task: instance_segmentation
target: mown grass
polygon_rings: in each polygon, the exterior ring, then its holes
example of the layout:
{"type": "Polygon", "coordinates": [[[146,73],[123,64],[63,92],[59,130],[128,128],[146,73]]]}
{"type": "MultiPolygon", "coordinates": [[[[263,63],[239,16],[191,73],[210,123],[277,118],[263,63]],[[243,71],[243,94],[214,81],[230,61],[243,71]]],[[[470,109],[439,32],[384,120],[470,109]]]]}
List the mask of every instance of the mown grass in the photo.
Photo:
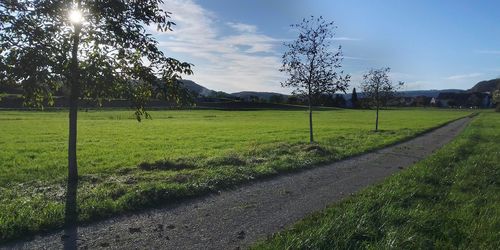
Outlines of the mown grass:
{"type": "MultiPolygon", "coordinates": [[[[79,221],[85,222],[125,212],[159,205],[181,198],[195,196],[232,186],[258,178],[296,169],[309,167],[375,149],[415,135],[436,126],[465,115],[467,111],[421,110],[390,110],[382,112],[380,124],[382,132],[373,132],[373,111],[335,110],[315,112],[315,135],[318,143],[314,145],[307,144],[308,134],[307,112],[301,111],[194,111],[152,111],[153,120],[137,122],[130,111],[92,111],[79,113],[78,150],[80,178],[77,198],[79,221]]],[[[58,228],[63,225],[66,187],[67,112],[36,112],[0,111],[0,242],[37,232],[58,228]]]]}
{"type": "Polygon", "coordinates": [[[266,241],[256,245],[253,249],[500,249],[500,113],[481,113],[459,137],[429,158],[373,187],[368,188],[340,203],[332,206],[301,221],[286,231],[277,234],[266,241]]]}

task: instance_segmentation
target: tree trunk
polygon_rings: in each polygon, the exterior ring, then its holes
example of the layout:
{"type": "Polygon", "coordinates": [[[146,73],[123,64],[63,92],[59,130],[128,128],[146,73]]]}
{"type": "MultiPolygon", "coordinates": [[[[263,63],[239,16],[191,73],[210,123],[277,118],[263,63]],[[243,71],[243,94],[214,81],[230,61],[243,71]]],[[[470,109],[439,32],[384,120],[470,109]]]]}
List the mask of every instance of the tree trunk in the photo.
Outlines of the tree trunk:
{"type": "Polygon", "coordinates": [[[74,28],[75,30],[73,35],[72,54],[70,70],[71,79],[70,80],[70,85],[69,112],[69,128],[68,151],[68,181],[76,183],[78,179],[77,158],[76,149],[77,145],[77,120],[78,104],[80,92],[79,80],[78,51],[79,42],[80,38],[79,37],[81,29],[81,25],[75,25],[74,28]]]}
{"type": "MultiPolygon", "coordinates": [[[[70,98],[69,117],[69,129],[68,152],[68,180],[76,182],[78,178],[77,159],[76,151],[77,133],[77,115],[78,105],[77,100],[73,100],[73,98],[70,98]]],[[[73,87],[71,91],[73,93],[73,87]]]]}
{"type": "Polygon", "coordinates": [[[376,110],[376,126],[375,131],[378,131],[378,126],[379,114],[380,98],[379,94],[380,86],[379,80],[377,80],[375,92],[376,110]]]}
{"type": "Polygon", "coordinates": [[[310,136],[310,143],[313,143],[314,142],[313,133],[313,128],[312,111],[312,107],[310,102],[309,107],[309,120],[310,136]]]}
{"type": "Polygon", "coordinates": [[[76,198],[77,196],[77,188],[78,184],[77,181],[73,181],[68,178],[66,194],[65,215],[64,220],[65,226],[64,233],[65,237],[64,238],[63,249],[77,249],[77,242],[78,236],[77,223],[78,219],[77,202],[76,198]]]}
{"type": "Polygon", "coordinates": [[[309,113],[309,121],[310,143],[313,143],[314,141],[313,132],[313,128],[312,111],[312,104],[311,87],[309,83],[308,95],[309,113]]]}

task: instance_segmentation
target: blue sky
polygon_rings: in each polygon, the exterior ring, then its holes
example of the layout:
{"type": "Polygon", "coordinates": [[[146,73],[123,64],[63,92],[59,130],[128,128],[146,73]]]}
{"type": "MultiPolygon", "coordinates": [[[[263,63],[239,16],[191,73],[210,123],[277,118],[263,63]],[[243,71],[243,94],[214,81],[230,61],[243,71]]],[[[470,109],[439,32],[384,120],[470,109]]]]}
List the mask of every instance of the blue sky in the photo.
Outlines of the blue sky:
{"type": "Polygon", "coordinates": [[[267,0],[165,0],[164,9],[172,12],[172,20],[177,24],[172,32],[158,33],[151,29],[160,42],[161,49],[168,55],[194,64],[194,75],[187,77],[211,89],[232,92],[250,90],[289,93],[290,89],[281,88],[280,83],[286,76],[278,71],[284,49],[283,42],[295,38],[298,34],[288,25],[299,22],[303,17],[322,15],[325,19],[335,21],[338,27],[336,31],[336,44],[342,45],[344,54],[344,71],[352,75],[351,87],[357,87],[363,73],[373,67],[392,67],[392,80],[406,82],[405,90],[457,88],[466,90],[478,81],[500,77],[500,1],[454,1],[350,0],[341,1],[327,0],[321,1],[267,0]]]}

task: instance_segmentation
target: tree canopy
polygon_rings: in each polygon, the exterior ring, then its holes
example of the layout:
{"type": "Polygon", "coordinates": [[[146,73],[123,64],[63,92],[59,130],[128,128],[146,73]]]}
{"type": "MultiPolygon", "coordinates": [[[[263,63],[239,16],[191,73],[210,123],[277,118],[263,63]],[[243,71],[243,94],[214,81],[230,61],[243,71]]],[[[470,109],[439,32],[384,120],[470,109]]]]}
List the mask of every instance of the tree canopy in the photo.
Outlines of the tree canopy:
{"type": "Polygon", "coordinates": [[[493,101],[496,105],[496,111],[499,112],[500,112],[500,85],[499,88],[493,92],[493,101]]]}
{"type": "Polygon", "coordinates": [[[0,84],[22,88],[26,105],[38,107],[52,103],[55,91],[70,89],[72,56],[72,50],[75,34],[78,34],[77,63],[79,82],[76,97],[99,102],[104,99],[113,98],[125,98],[130,99],[139,119],[144,113],[144,104],[150,97],[159,97],[178,102],[188,101],[189,93],[183,89],[177,81],[183,74],[191,74],[191,64],[168,57],[160,49],[156,40],[150,33],[155,29],[162,31],[169,31],[174,23],[170,21],[170,13],[161,8],[162,1],[130,1],[116,0],[102,1],[98,0],[66,1],[40,0],[36,1],[0,1],[0,84]],[[81,24],[72,24],[69,16],[70,11],[80,11],[83,19],[81,24]]]}

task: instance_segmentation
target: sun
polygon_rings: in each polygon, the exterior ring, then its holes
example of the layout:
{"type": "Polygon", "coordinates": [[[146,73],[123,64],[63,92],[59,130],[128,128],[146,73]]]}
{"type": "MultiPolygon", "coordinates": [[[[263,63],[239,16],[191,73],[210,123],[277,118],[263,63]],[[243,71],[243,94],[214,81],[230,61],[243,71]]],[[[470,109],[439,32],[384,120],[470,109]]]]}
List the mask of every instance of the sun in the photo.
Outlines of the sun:
{"type": "Polygon", "coordinates": [[[79,24],[83,22],[83,16],[81,11],[76,9],[74,9],[69,12],[69,20],[74,24],[79,24]]]}

